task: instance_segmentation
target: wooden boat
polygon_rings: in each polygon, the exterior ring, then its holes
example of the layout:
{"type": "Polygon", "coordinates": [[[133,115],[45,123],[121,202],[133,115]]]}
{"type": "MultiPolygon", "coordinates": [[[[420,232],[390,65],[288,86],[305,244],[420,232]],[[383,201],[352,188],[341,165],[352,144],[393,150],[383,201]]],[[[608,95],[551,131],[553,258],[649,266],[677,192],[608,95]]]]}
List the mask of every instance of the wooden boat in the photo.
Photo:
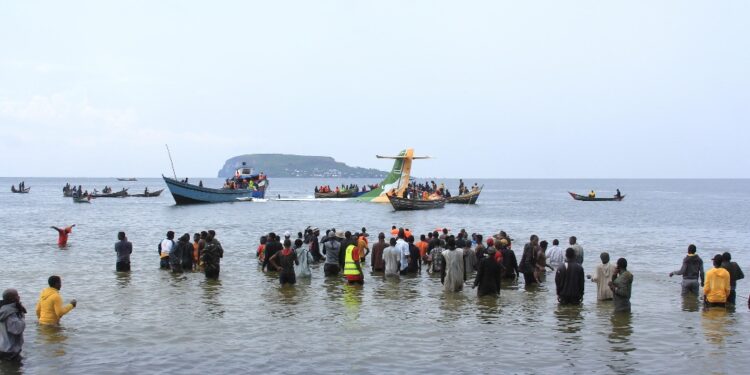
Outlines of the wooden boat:
{"type": "Polygon", "coordinates": [[[476,191],[474,191],[464,194],[447,198],[447,203],[458,204],[475,204],[483,188],[483,186],[476,191]]]}
{"type": "Polygon", "coordinates": [[[621,201],[625,198],[625,194],[618,197],[598,198],[600,197],[594,198],[593,198],[586,196],[577,194],[572,192],[568,192],[574,200],[583,201],[621,201]]]}
{"type": "Polygon", "coordinates": [[[269,183],[267,179],[262,180],[258,186],[258,190],[214,188],[209,188],[188,183],[162,176],[177,205],[189,204],[206,203],[237,202],[242,198],[265,198],[265,193],[269,186],[269,183]]]}
{"type": "Polygon", "coordinates": [[[348,191],[336,192],[335,191],[322,193],[319,192],[314,194],[314,195],[316,199],[337,198],[350,198],[354,197],[353,191],[350,191],[346,190],[348,191]]]}
{"type": "Polygon", "coordinates": [[[118,181],[137,181],[137,179],[133,177],[129,178],[117,178],[118,181]]]}
{"type": "Polygon", "coordinates": [[[444,207],[446,203],[446,199],[442,198],[441,199],[429,200],[411,199],[401,198],[394,196],[388,196],[388,198],[395,211],[412,210],[423,210],[440,208],[444,207]]]}
{"type": "Polygon", "coordinates": [[[83,197],[72,197],[74,203],[90,203],[90,196],[85,196],[83,197]]]}
{"type": "Polygon", "coordinates": [[[129,195],[129,196],[134,197],[157,197],[161,194],[164,189],[162,189],[155,191],[146,193],[136,194],[129,195]]]}
{"type": "Polygon", "coordinates": [[[28,187],[22,190],[16,189],[14,185],[11,188],[11,192],[14,193],[25,194],[30,192],[30,187],[28,187]]]}
{"type": "Polygon", "coordinates": [[[128,189],[124,187],[121,191],[105,194],[91,194],[92,199],[93,198],[113,198],[128,197],[128,192],[127,194],[128,189]]]}

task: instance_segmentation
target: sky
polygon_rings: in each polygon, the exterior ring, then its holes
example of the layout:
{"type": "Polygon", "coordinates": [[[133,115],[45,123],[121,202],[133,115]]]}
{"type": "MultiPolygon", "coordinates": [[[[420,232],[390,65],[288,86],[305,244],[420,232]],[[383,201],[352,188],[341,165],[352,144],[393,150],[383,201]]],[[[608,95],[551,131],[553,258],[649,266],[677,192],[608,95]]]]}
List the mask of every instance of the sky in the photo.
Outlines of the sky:
{"type": "Polygon", "coordinates": [[[407,146],[434,159],[416,161],[413,172],[416,176],[494,178],[749,178],[750,170],[750,2],[744,1],[350,1],[26,1],[0,1],[0,176],[119,177],[154,177],[172,172],[164,145],[169,143],[178,176],[214,177],[227,158],[244,153],[279,153],[330,156],[349,165],[390,170],[391,161],[375,159],[376,154],[396,154],[407,146]]]}

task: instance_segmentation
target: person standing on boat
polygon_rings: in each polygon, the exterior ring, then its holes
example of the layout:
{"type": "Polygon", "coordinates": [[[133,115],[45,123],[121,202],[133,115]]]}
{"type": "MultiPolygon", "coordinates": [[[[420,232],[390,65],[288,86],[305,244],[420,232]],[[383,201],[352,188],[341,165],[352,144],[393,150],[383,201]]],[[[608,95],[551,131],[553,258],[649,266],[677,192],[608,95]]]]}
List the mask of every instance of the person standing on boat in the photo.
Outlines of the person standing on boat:
{"type": "Polygon", "coordinates": [[[616,273],[616,266],[610,263],[610,256],[607,252],[603,252],[600,254],[601,264],[597,265],[594,275],[587,275],[588,279],[597,284],[597,301],[613,300],[613,293],[609,285],[616,273]]]}
{"type": "Polygon", "coordinates": [[[683,279],[681,284],[682,288],[681,294],[684,296],[692,293],[693,295],[698,296],[700,295],[700,290],[699,286],[704,286],[704,280],[705,276],[703,260],[696,254],[697,250],[696,246],[693,244],[689,244],[687,251],[687,255],[683,260],[681,269],[673,272],[669,272],[669,277],[673,277],[673,275],[682,275],[683,279]]]}
{"type": "Polygon", "coordinates": [[[621,193],[619,189],[620,188],[616,189],[616,190],[615,198],[619,198],[618,199],[622,197],[621,193]]]}
{"type": "Polygon", "coordinates": [[[118,232],[118,242],[115,243],[114,248],[117,255],[116,268],[117,272],[130,272],[130,256],[132,252],[132,244],[129,240],[128,242],[125,232],[118,232]]]}
{"type": "Polygon", "coordinates": [[[169,256],[171,251],[175,244],[174,239],[174,231],[168,231],[166,235],[166,239],[162,240],[159,245],[160,265],[160,269],[170,269],[169,256]]]}
{"type": "Polygon", "coordinates": [[[215,230],[209,230],[205,248],[203,249],[202,260],[204,264],[204,270],[206,278],[218,279],[220,271],[220,262],[224,252],[220,242],[215,237],[215,230]]]}
{"type": "Polygon", "coordinates": [[[627,269],[627,261],[624,257],[617,260],[617,266],[613,275],[614,280],[609,282],[609,287],[612,292],[614,298],[615,312],[631,312],[631,306],[630,302],[633,280],[633,276],[627,269]]]}
{"type": "Polygon", "coordinates": [[[581,245],[577,243],[577,239],[576,236],[571,236],[569,239],[570,248],[573,248],[575,252],[575,260],[579,265],[583,266],[584,256],[584,251],[581,245]]]}
{"type": "Polygon", "coordinates": [[[55,229],[58,233],[58,239],[57,243],[59,247],[63,248],[67,245],[68,235],[72,232],[72,228],[76,226],[76,224],[73,224],[62,229],[54,226],[49,227],[55,229]]]}
{"type": "Polygon", "coordinates": [[[566,262],[556,272],[555,278],[556,290],[559,302],[564,305],[570,304],[573,305],[579,305],[583,299],[585,285],[585,278],[583,268],[575,260],[575,250],[569,247],[566,251],[566,262]]]}

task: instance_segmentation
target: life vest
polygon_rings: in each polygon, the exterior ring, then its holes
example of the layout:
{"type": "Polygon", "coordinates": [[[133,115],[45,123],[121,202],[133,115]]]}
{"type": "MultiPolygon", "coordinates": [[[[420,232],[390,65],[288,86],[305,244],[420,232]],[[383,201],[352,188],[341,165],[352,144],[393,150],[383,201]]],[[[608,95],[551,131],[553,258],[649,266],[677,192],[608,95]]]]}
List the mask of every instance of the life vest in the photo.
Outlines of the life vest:
{"type": "Polygon", "coordinates": [[[344,276],[357,276],[361,274],[357,267],[353,258],[353,252],[356,248],[355,244],[351,244],[347,246],[345,253],[344,276]]]}

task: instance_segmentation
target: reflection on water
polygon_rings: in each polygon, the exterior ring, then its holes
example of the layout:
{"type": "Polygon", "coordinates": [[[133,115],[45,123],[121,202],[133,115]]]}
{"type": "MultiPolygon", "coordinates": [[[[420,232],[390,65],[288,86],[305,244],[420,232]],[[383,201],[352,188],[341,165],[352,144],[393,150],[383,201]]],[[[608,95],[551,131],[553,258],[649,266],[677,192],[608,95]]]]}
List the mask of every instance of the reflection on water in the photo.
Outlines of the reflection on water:
{"type": "Polygon", "coordinates": [[[131,278],[131,272],[119,272],[115,271],[115,277],[118,288],[126,288],[130,286],[131,278]]]}
{"type": "Polygon", "coordinates": [[[637,363],[629,354],[637,349],[631,342],[630,338],[633,333],[632,322],[632,314],[629,312],[613,312],[610,319],[611,325],[611,332],[608,337],[608,341],[611,345],[611,351],[623,354],[614,357],[608,362],[608,366],[614,373],[621,374],[628,374],[633,373],[637,363]]]}
{"type": "MultiPolygon", "coordinates": [[[[577,305],[568,305],[558,304],[554,314],[557,320],[557,324],[555,328],[559,332],[568,334],[577,333],[581,330],[583,322],[582,311],[582,307],[577,305]]],[[[580,341],[580,336],[578,335],[567,336],[574,341],[580,341]]]]}
{"type": "Polygon", "coordinates": [[[49,352],[53,357],[60,357],[66,355],[66,343],[68,339],[68,336],[64,327],[57,325],[43,325],[39,324],[37,327],[37,341],[40,341],[43,345],[44,350],[49,352]]]}
{"type": "Polygon", "coordinates": [[[502,310],[499,303],[499,298],[494,295],[488,295],[477,298],[477,302],[477,317],[482,323],[489,324],[495,323],[499,321],[502,314],[502,310]]]}
{"type": "Polygon", "coordinates": [[[692,294],[682,295],[682,310],[688,312],[698,312],[701,306],[701,302],[698,296],[692,294]]]}
{"type": "Polygon", "coordinates": [[[353,324],[357,324],[360,317],[360,310],[363,298],[363,285],[353,285],[345,283],[343,287],[343,301],[346,319],[345,323],[353,324]]]}
{"type": "Polygon", "coordinates": [[[210,279],[206,278],[200,283],[202,291],[202,299],[209,315],[220,318],[224,315],[225,311],[224,307],[219,300],[222,288],[222,281],[219,279],[210,279]]]}

